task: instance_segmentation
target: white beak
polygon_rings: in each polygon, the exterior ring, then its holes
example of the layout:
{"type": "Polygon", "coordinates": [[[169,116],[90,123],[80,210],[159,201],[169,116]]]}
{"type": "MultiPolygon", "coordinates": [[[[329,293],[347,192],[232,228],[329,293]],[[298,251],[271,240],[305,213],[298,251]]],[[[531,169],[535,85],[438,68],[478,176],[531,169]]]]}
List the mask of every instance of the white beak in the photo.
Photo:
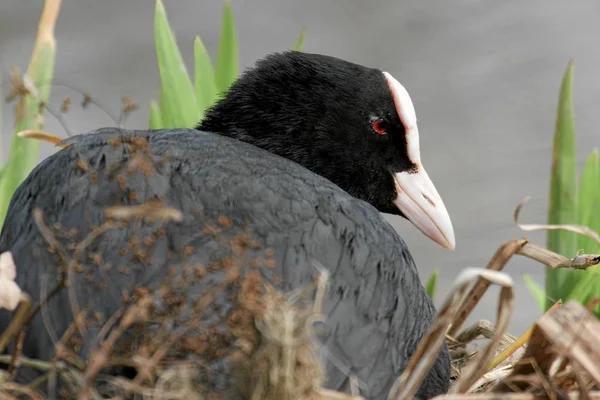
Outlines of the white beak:
{"type": "Polygon", "coordinates": [[[393,175],[396,187],[397,196],[394,202],[396,206],[406,217],[411,222],[425,235],[443,247],[450,250],[454,250],[455,246],[455,236],[451,220],[443,202],[434,185],[423,167],[419,166],[416,171],[394,173],[393,175]]]}

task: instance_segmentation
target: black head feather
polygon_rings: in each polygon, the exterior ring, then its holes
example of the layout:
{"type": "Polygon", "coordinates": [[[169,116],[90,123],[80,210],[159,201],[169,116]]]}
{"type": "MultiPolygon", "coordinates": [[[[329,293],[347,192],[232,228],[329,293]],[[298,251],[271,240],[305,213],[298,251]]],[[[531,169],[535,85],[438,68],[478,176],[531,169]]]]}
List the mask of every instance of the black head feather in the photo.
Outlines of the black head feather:
{"type": "Polygon", "coordinates": [[[396,192],[391,172],[407,171],[415,167],[407,156],[405,130],[397,114],[392,96],[382,71],[329,56],[291,51],[267,56],[246,72],[232,85],[225,97],[209,110],[205,118],[198,126],[199,130],[215,132],[244,141],[291,160],[330,180],[352,195],[370,203],[382,212],[402,215],[393,203],[396,192]],[[382,135],[373,130],[373,121],[383,117],[387,123],[387,133],[382,135]]]}

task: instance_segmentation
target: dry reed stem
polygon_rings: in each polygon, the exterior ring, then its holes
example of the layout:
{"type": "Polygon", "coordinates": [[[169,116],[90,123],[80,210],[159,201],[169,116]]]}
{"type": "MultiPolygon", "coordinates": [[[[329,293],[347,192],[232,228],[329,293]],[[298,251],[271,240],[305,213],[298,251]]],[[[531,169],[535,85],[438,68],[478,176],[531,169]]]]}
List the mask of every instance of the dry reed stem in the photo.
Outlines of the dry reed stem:
{"type": "Polygon", "coordinates": [[[319,275],[314,303],[311,307],[302,307],[297,301],[306,296],[308,290],[312,289],[311,285],[299,292],[283,293],[268,285],[265,286],[265,293],[261,299],[264,310],[262,317],[256,319],[255,324],[261,336],[261,346],[252,354],[251,367],[252,374],[250,386],[246,392],[251,400],[365,400],[361,397],[323,389],[325,375],[318,354],[318,342],[313,336],[312,323],[325,319],[321,313],[323,297],[326,292],[328,275],[322,271],[319,275]]]}
{"type": "Polygon", "coordinates": [[[558,224],[554,225],[542,224],[521,224],[517,221],[522,207],[532,198],[528,196],[521,201],[517,206],[514,212],[513,217],[514,221],[521,230],[525,231],[548,230],[565,230],[577,233],[588,237],[594,240],[600,244],[600,235],[596,232],[587,227],[579,225],[567,224],[558,224]]]}
{"type": "MultiPolygon", "coordinates": [[[[488,371],[491,371],[499,365],[516,351],[526,345],[526,344],[530,339],[532,333],[535,327],[535,323],[522,335],[518,338],[509,346],[504,350],[490,363],[488,367],[488,371]]],[[[558,300],[546,313],[550,313],[556,310],[562,306],[562,301],[558,300]]]]}
{"type": "MultiPolygon", "coordinates": [[[[544,264],[550,268],[561,268],[586,269],[600,263],[600,255],[591,255],[583,254],[569,259],[551,251],[531,243],[526,239],[518,240],[514,239],[500,246],[486,268],[492,270],[501,271],[512,256],[516,254],[524,256],[544,264]]],[[[475,284],[467,296],[468,301],[464,303],[458,313],[458,316],[448,331],[448,335],[453,336],[459,329],[486,292],[490,284],[486,281],[480,278],[475,284]]]]}
{"type": "Polygon", "coordinates": [[[501,286],[498,314],[497,328],[490,342],[467,367],[470,374],[463,374],[452,390],[459,391],[469,387],[476,378],[477,372],[489,362],[508,324],[513,306],[513,281],[507,274],[487,269],[473,268],[464,269],[456,280],[450,293],[439,311],[439,315],[427,334],[421,341],[403,373],[395,382],[388,395],[388,399],[392,400],[412,398],[418,389],[424,377],[436,360],[444,341],[446,332],[456,314],[458,308],[464,300],[469,285],[476,279],[482,279],[501,286]]]}
{"type": "Polygon", "coordinates": [[[508,364],[497,368],[493,370],[488,372],[476,381],[471,388],[469,392],[472,393],[486,392],[491,386],[495,385],[498,381],[507,377],[511,373],[513,369],[513,365],[508,364]]]}
{"type": "Polygon", "coordinates": [[[600,323],[588,309],[574,301],[570,301],[563,307],[557,306],[545,313],[535,324],[526,350],[518,363],[497,368],[478,379],[470,390],[471,394],[455,394],[452,389],[449,394],[438,396],[434,399],[442,400],[457,399],[461,400],[476,399],[486,400],[491,399],[582,399],[600,399],[600,392],[589,391],[592,387],[600,388],[600,323]]]}
{"type": "MultiPolygon", "coordinates": [[[[470,360],[477,354],[477,350],[467,350],[467,346],[472,342],[482,337],[490,340],[493,336],[496,328],[490,321],[484,320],[480,320],[464,330],[455,338],[446,335],[446,339],[448,343],[451,360],[451,377],[454,381],[460,377],[462,369],[467,363],[470,360]]],[[[515,342],[516,338],[509,333],[504,333],[501,337],[497,352],[499,352],[507,348],[515,342]]]]}
{"type": "Polygon", "coordinates": [[[44,6],[41,18],[38,27],[38,40],[43,41],[52,45],[55,46],[55,41],[54,32],[61,4],[61,0],[46,0],[44,6]]]}
{"type": "MultiPolygon", "coordinates": [[[[506,264],[515,253],[545,264],[548,268],[562,268],[583,269],[600,264],[600,255],[579,254],[573,258],[569,259],[542,247],[532,244],[526,239],[514,240],[514,239],[501,245],[494,255],[486,268],[499,271],[503,269],[506,264]]],[[[514,220],[519,228],[526,231],[543,230],[554,230],[558,229],[567,230],[590,237],[600,243],[600,235],[586,227],[573,225],[520,224],[518,220],[519,214],[522,208],[531,198],[527,197],[517,205],[513,215],[514,220]]],[[[456,319],[448,331],[448,335],[454,336],[485,293],[489,286],[489,282],[479,279],[468,295],[468,301],[463,304],[456,319]]]]}
{"type": "Polygon", "coordinates": [[[28,313],[31,307],[31,298],[27,295],[23,293],[20,303],[15,314],[11,320],[10,324],[5,330],[0,337],[0,353],[2,353],[10,340],[14,337],[18,335],[26,319],[28,313]]]}
{"type": "Polygon", "coordinates": [[[496,281],[489,276],[490,270],[483,270],[480,278],[486,279],[490,282],[501,286],[497,312],[497,321],[495,331],[487,346],[478,352],[478,356],[465,366],[462,374],[454,386],[450,389],[449,393],[458,393],[465,392],[474,384],[478,377],[483,375],[486,371],[487,366],[494,356],[495,349],[497,349],[510,321],[514,305],[514,294],[513,287],[514,283],[508,275],[503,275],[508,279],[498,279],[502,276],[499,271],[494,271],[497,277],[496,281]]]}
{"type": "Polygon", "coordinates": [[[108,218],[122,219],[137,218],[142,218],[149,221],[160,220],[163,222],[174,221],[178,222],[183,220],[183,213],[177,209],[169,207],[159,200],[151,200],[144,203],[130,206],[113,206],[105,208],[105,213],[108,218]]]}
{"type": "Polygon", "coordinates": [[[26,130],[17,133],[17,136],[21,138],[29,138],[44,141],[55,145],[61,141],[62,139],[54,134],[42,131],[32,130],[26,130]]]}
{"type": "MultiPolygon", "coordinates": [[[[481,299],[491,284],[487,279],[479,278],[466,296],[465,301],[460,307],[447,332],[448,336],[455,336],[459,329],[481,299]]],[[[501,271],[510,258],[519,251],[521,247],[527,243],[527,240],[524,239],[520,240],[512,240],[500,246],[486,267],[486,270],[497,271],[501,271]]]]}
{"type": "Polygon", "coordinates": [[[528,242],[519,250],[518,254],[525,256],[543,264],[552,269],[566,268],[573,269],[585,269],[600,264],[600,255],[596,254],[580,254],[570,259],[569,259],[540,246],[528,242]]]}
{"type": "MultiPolygon", "coordinates": [[[[540,371],[548,376],[556,375],[557,361],[575,361],[594,380],[596,385],[600,385],[600,323],[585,307],[574,301],[569,301],[561,308],[553,312],[544,314],[536,323],[523,360],[530,358],[535,360],[540,371]]],[[[516,365],[511,375],[529,375],[535,372],[531,364],[527,363],[521,363],[516,365]]],[[[492,390],[496,392],[512,391],[506,384],[501,383],[492,390]]]]}
{"type": "MultiPolygon", "coordinates": [[[[517,351],[525,353],[522,360],[529,354],[529,346],[524,343],[533,340],[531,336],[539,327],[540,321],[543,323],[556,314],[556,309],[560,308],[560,299],[531,329],[498,354],[486,367],[480,361],[490,354],[490,346],[483,350],[484,355],[478,354],[477,360],[472,360],[460,374],[458,381],[443,398],[451,397],[456,393],[481,391],[484,387],[488,389],[501,379],[514,391],[515,385],[511,381],[515,376],[513,369],[515,363],[506,363],[507,359],[517,351]]],[[[578,255],[572,259],[568,259],[549,250],[530,243],[525,239],[509,241],[500,246],[488,264],[486,270],[501,271],[514,254],[522,255],[544,264],[551,268],[561,268],[584,269],[600,263],[600,255],[578,255]]],[[[452,350],[459,352],[464,343],[453,338],[459,329],[490,286],[490,281],[480,277],[458,307],[453,319],[449,322],[446,334],[452,350]]],[[[575,348],[584,347],[596,355],[581,359],[586,351],[578,353],[579,359],[572,359],[571,371],[573,380],[585,391],[594,384],[586,374],[590,375],[600,384],[596,377],[597,371],[589,368],[600,368],[600,345],[593,349],[591,340],[589,344],[578,342],[575,348]],[[572,372],[578,367],[579,374],[572,372]]],[[[545,225],[523,225],[518,223],[518,215],[522,206],[526,203],[527,199],[517,206],[514,215],[515,222],[522,230],[555,229],[565,229],[591,237],[600,243],[600,235],[583,227],[568,225],[553,226],[545,225]]],[[[409,366],[393,387],[388,398],[410,398],[419,386],[412,384],[405,375],[411,374],[414,364],[412,358],[409,366]],[[398,391],[404,385],[403,392],[398,391]]],[[[537,358],[532,358],[530,365],[537,373],[537,377],[520,376],[521,382],[532,384],[536,382],[537,387],[541,387],[553,398],[552,383],[537,365],[537,358]]],[[[448,316],[445,303],[429,335],[419,344],[436,350],[431,357],[437,355],[438,348],[431,344],[436,342],[430,335],[436,333],[441,337],[440,326],[448,316]]],[[[482,324],[476,324],[473,328],[460,334],[463,341],[472,335],[478,336],[482,331],[482,324]]],[[[573,336],[563,335],[562,342],[556,341],[557,351],[565,353],[565,336],[572,341],[578,338],[573,336]]],[[[500,326],[501,332],[494,332],[490,345],[499,341],[506,326],[500,326]]],[[[418,349],[414,357],[428,358],[418,349]]],[[[463,346],[461,356],[470,357],[463,346]]],[[[419,371],[418,377],[423,377],[427,371],[419,371]]],[[[434,359],[426,361],[431,363],[425,368],[428,370],[434,359]]],[[[503,308],[499,303],[499,318],[503,308]]],[[[600,339],[600,329],[594,334],[600,339]]],[[[593,308],[595,303],[587,306],[593,308]]],[[[592,316],[594,323],[598,323],[592,316]]]]}
{"type": "MultiPolygon", "coordinates": [[[[431,400],[549,400],[549,396],[536,395],[529,393],[504,393],[500,394],[496,393],[476,393],[472,394],[457,394],[437,396],[431,400]]],[[[566,394],[560,400],[584,400],[583,396],[579,393],[575,392],[566,394]]],[[[600,400],[600,392],[590,393],[588,399],[593,400],[600,400]]]]}

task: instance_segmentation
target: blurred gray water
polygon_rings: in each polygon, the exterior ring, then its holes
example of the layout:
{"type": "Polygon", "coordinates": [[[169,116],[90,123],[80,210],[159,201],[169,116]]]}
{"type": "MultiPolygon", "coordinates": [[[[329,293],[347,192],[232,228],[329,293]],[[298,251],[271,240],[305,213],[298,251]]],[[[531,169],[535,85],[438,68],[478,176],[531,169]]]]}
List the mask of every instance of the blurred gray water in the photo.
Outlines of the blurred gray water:
{"type": "MultiPolygon", "coordinates": [[[[575,62],[576,123],[580,163],[599,142],[600,64],[600,1],[588,0],[568,2],[555,0],[506,1],[478,0],[432,0],[428,1],[388,0],[233,0],[243,67],[248,66],[266,53],[291,48],[302,26],[307,28],[305,51],[328,54],[389,71],[407,87],[415,105],[419,121],[423,162],[450,212],[456,232],[457,247],[454,252],[444,251],[401,218],[389,218],[410,246],[424,282],[436,266],[441,273],[436,304],[440,304],[455,276],[466,266],[484,266],[501,242],[524,235],[512,223],[513,208],[525,195],[534,196],[522,215],[528,221],[545,222],[553,130],[560,79],[570,58],[575,62]]],[[[117,113],[122,95],[133,95],[142,108],[130,117],[126,127],[146,128],[149,100],[157,96],[158,78],[153,40],[154,0],[64,0],[57,30],[58,51],[56,78],[86,89],[117,113]]],[[[39,0],[0,0],[0,62],[6,74],[13,65],[27,66],[43,1],[39,0]]],[[[211,54],[215,54],[221,19],[222,1],[163,0],[190,72],[192,67],[193,39],[199,33],[211,54]]],[[[507,268],[516,281],[516,306],[510,330],[520,335],[539,314],[539,310],[523,284],[522,273],[529,273],[542,284],[544,271],[539,264],[516,257],[507,268]]],[[[68,115],[69,128],[76,133],[115,123],[98,109],[82,111],[74,107],[68,115]]],[[[490,291],[471,319],[495,316],[497,290],[490,291]]],[[[11,108],[5,105],[2,143],[8,147],[11,108]]],[[[75,104],[80,100],[73,92],[56,87],[52,95],[57,107],[64,95],[72,95],[75,104]]],[[[46,129],[63,133],[62,128],[50,117],[46,129]]],[[[545,244],[544,233],[528,234],[536,243],[545,244]]],[[[43,145],[43,156],[54,152],[50,145],[43,145]]]]}

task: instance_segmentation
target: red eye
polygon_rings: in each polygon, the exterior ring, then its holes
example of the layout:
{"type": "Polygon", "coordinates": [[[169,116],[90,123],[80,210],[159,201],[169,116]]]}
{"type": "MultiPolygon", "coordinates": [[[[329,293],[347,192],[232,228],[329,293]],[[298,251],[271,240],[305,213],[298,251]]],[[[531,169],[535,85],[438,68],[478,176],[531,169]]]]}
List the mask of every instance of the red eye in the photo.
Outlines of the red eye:
{"type": "Polygon", "coordinates": [[[379,118],[375,120],[374,120],[372,124],[373,130],[377,133],[381,135],[382,135],[386,134],[389,127],[389,124],[387,120],[383,118],[379,118]]]}

